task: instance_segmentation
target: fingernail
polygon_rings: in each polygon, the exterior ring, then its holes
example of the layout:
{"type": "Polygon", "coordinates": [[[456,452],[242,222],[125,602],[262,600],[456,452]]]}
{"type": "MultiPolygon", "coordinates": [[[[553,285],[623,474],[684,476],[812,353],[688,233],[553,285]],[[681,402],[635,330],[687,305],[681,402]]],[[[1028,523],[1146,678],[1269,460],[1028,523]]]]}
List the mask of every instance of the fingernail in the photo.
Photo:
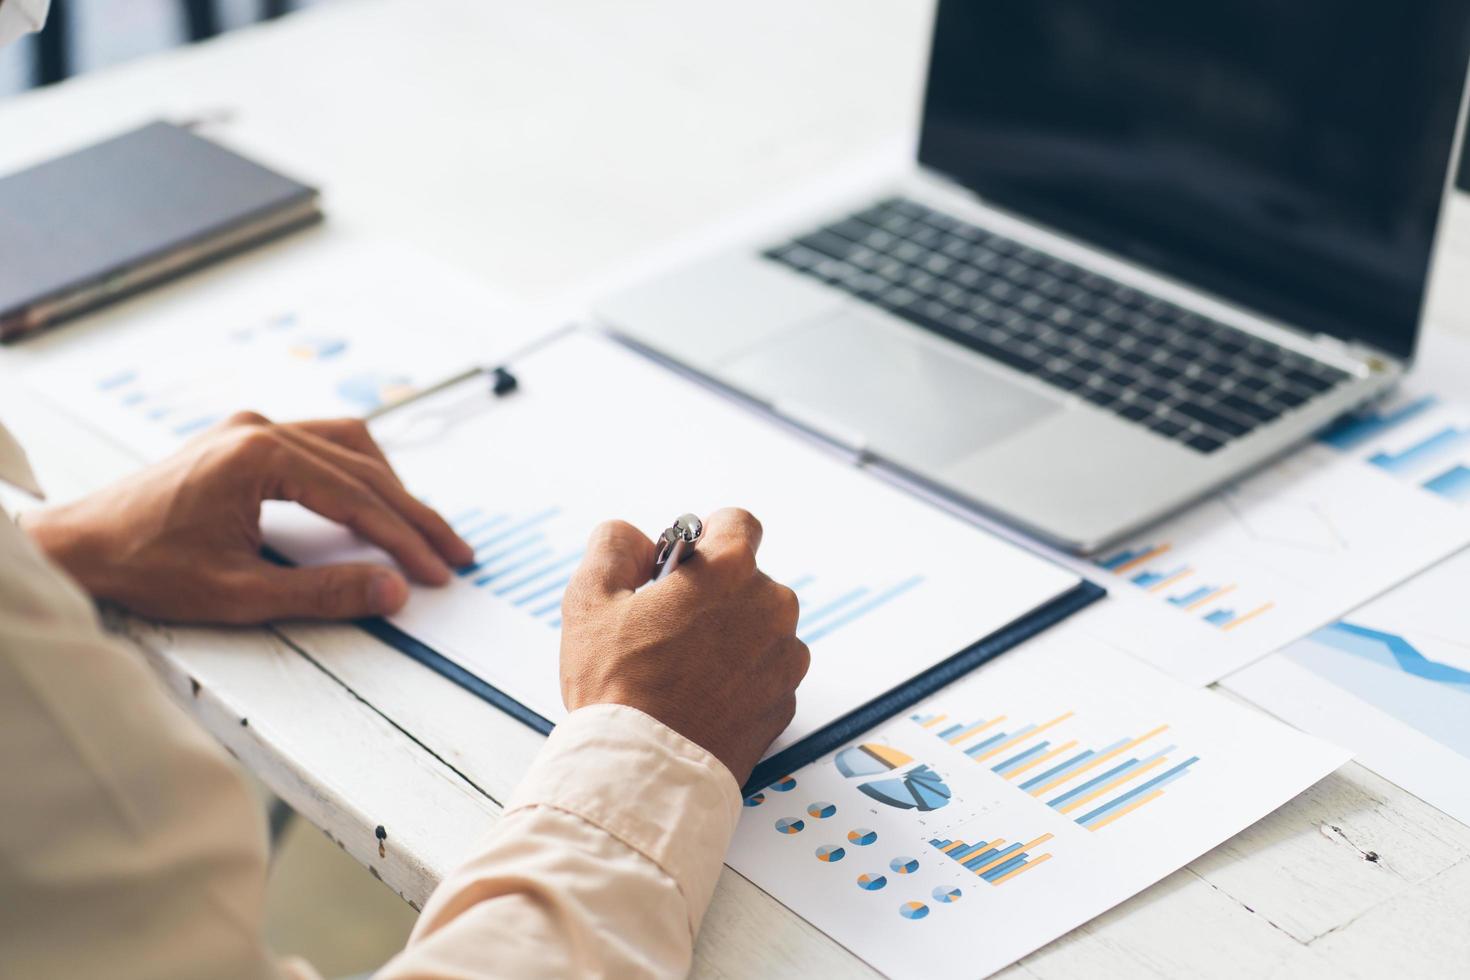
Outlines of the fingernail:
{"type": "Polygon", "coordinates": [[[408,585],[402,578],[390,572],[376,573],[370,581],[368,602],[373,614],[380,615],[393,613],[402,608],[408,597],[408,585]]]}

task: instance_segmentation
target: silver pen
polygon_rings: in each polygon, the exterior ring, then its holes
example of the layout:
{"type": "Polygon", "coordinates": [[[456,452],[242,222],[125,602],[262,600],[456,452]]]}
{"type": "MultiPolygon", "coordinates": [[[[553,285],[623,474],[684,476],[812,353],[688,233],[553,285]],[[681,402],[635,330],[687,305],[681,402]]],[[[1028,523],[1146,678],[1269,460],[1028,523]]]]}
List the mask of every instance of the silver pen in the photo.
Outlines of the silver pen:
{"type": "Polygon", "coordinates": [[[657,548],[654,567],[651,581],[658,582],[674,571],[680,561],[693,551],[703,532],[702,520],[695,515],[686,513],[675,520],[672,525],[661,534],[656,543],[657,548]]]}

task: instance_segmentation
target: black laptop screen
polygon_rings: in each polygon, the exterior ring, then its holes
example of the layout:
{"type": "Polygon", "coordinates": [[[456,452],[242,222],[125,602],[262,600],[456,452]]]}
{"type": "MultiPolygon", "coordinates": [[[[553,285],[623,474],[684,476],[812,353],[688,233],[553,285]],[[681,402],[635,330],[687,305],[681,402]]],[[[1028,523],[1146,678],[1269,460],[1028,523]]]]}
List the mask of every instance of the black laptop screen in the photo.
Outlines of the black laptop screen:
{"type": "Polygon", "coordinates": [[[1412,354],[1470,52],[1470,1],[1406,0],[1400,3],[1344,3],[1340,0],[1230,0],[1206,4],[1166,0],[946,0],[939,5],[921,141],[920,160],[996,204],[1298,327],[1367,342],[1402,357],[1412,354]]]}

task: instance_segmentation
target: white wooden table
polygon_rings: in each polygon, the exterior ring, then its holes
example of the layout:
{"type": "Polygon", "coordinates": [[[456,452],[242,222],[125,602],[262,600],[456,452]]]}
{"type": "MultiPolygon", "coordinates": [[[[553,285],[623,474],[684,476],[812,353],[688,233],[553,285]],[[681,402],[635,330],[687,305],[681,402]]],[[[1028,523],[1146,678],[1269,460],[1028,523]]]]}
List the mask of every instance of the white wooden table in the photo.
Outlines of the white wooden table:
{"type": "MultiPolygon", "coordinates": [[[[402,238],[524,300],[567,302],[752,222],[789,199],[895,163],[912,142],[928,32],[928,5],[880,0],[754,0],[737,6],[646,0],[609,4],[591,0],[357,0],[0,103],[0,172],[157,116],[211,119],[209,132],[325,187],[332,228],[402,238]]],[[[270,787],[416,908],[487,827],[536,751],[541,738],[440,677],[350,627],[298,626],[269,632],[127,627],[166,680],[202,723],[270,787]]],[[[1470,976],[1470,829],[1352,764],[1273,815],[1132,900],[1010,968],[1006,975],[1043,977],[1470,976]]],[[[727,869],[698,944],[697,975],[839,975],[871,972],[850,954],[727,869]]],[[[136,465],[125,453],[27,396],[0,353],[0,415],[31,448],[43,480],[63,496],[99,484],[136,465]]],[[[1437,329],[1470,331],[1470,205],[1458,204],[1445,246],[1453,261],[1435,288],[1437,329]]]]}

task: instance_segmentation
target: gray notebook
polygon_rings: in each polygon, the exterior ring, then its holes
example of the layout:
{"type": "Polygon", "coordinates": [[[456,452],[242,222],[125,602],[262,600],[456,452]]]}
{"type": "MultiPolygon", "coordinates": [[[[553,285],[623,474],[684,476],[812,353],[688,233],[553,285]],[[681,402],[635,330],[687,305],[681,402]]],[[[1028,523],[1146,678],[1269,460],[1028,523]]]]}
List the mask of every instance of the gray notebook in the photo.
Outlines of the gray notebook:
{"type": "Polygon", "coordinates": [[[72,317],[222,257],[319,220],[318,192],[179,127],[160,121],[0,179],[0,341],[8,341],[72,317]]]}

